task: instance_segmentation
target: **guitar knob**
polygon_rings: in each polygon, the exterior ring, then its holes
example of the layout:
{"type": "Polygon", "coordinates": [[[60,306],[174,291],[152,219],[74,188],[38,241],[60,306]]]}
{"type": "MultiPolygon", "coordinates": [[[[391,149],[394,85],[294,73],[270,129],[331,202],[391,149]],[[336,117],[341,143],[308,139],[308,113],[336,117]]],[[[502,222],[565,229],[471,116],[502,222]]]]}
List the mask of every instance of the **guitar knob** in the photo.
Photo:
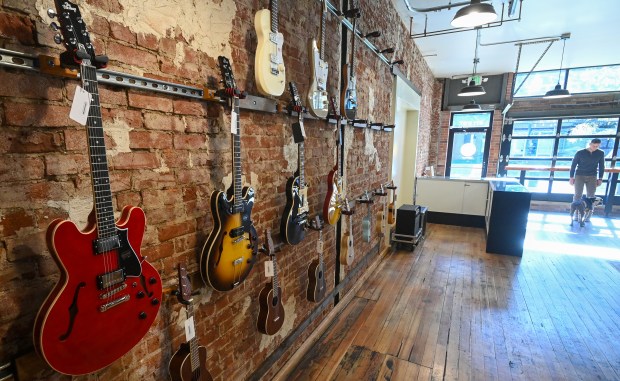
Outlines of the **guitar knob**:
{"type": "Polygon", "coordinates": [[[150,285],[151,284],[153,284],[157,283],[157,279],[155,277],[151,277],[149,280],[150,285]]]}
{"type": "Polygon", "coordinates": [[[56,34],[54,37],[54,42],[57,44],[61,44],[62,42],[62,38],[60,34],[56,34]]]}
{"type": "Polygon", "coordinates": [[[53,18],[51,19],[56,18],[57,14],[56,14],[55,10],[50,8],[50,9],[47,10],[47,13],[48,17],[53,18]]]}
{"type": "Polygon", "coordinates": [[[147,316],[146,312],[143,311],[139,313],[138,317],[143,320],[147,318],[147,316]]]}
{"type": "Polygon", "coordinates": [[[136,295],[137,298],[140,299],[144,297],[145,295],[146,294],[142,291],[139,291],[136,295]]]}
{"type": "Polygon", "coordinates": [[[152,306],[153,305],[157,305],[159,304],[159,300],[157,298],[153,298],[151,301],[152,306]]]}
{"type": "Polygon", "coordinates": [[[50,24],[50,28],[55,31],[58,31],[59,29],[59,25],[55,22],[51,22],[50,24]]]}

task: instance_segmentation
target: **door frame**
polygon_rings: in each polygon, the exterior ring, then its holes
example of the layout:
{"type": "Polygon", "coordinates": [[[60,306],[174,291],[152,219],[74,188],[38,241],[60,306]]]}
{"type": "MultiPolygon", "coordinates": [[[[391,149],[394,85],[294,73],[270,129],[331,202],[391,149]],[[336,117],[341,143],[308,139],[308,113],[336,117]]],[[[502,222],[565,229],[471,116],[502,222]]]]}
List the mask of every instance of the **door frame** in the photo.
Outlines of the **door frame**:
{"type": "Polygon", "coordinates": [[[481,176],[479,177],[483,178],[487,176],[488,163],[491,139],[492,125],[488,127],[458,128],[450,128],[449,134],[447,155],[446,160],[446,165],[445,176],[448,177],[450,176],[451,166],[451,159],[453,151],[454,134],[458,132],[460,133],[465,132],[467,133],[472,132],[486,132],[484,149],[482,167],[481,176]]]}

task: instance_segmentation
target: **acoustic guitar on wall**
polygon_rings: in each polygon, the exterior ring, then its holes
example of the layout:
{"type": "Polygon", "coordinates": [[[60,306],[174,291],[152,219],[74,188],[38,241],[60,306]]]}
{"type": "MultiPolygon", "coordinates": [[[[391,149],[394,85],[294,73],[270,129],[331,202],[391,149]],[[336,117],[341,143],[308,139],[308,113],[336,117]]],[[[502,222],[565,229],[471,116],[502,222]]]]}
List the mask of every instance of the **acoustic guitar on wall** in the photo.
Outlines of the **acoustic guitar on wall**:
{"type": "Polygon", "coordinates": [[[324,298],[326,291],[326,285],[324,269],[323,246],[324,248],[323,236],[322,232],[323,228],[323,224],[317,215],[314,220],[313,227],[314,229],[319,231],[319,236],[317,244],[318,259],[313,260],[308,267],[308,279],[306,297],[307,295],[307,300],[315,303],[320,301],[324,298]]]}
{"type": "Polygon", "coordinates": [[[249,274],[256,259],[258,238],[251,217],[255,194],[253,188],[242,186],[242,176],[239,104],[240,98],[245,95],[237,89],[229,60],[221,55],[218,59],[225,89],[218,91],[219,96],[230,98],[232,104],[231,119],[233,183],[227,191],[215,191],[211,194],[210,203],[211,210],[214,220],[214,225],[202,249],[200,259],[200,270],[203,282],[218,291],[229,291],[241,284],[249,274]]]}
{"type": "Polygon", "coordinates": [[[315,39],[310,40],[311,73],[312,73],[309,90],[307,96],[307,102],[309,106],[309,110],[312,115],[318,118],[323,119],[327,117],[329,108],[327,88],[328,65],[325,61],[325,45],[326,41],[325,33],[327,10],[326,0],[322,0],[320,33],[319,48],[315,39]]]}
{"type": "Polygon", "coordinates": [[[272,281],[266,284],[261,291],[259,295],[259,312],[257,322],[257,329],[262,333],[268,335],[273,335],[278,332],[284,323],[285,313],[282,301],[282,290],[279,283],[278,273],[278,269],[275,252],[270,229],[267,229],[265,235],[265,253],[270,257],[272,269],[272,281]]]}
{"type": "MultiPolygon", "coordinates": [[[[68,375],[81,375],[94,372],[107,366],[131,350],[149,330],[159,311],[162,294],[162,284],[158,272],[140,253],[146,222],[145,213],[139,207],[125,206],[117,223],[115,219],[96,71],[107,63],[107,57],[96,55],[83,19],[77,5],[68,1],[56,0],[55,5],[66,50],[61,56],[61,62],[68,66],[79,66],[81,86],[77,88],[75,102],[79,102],[86,130],[94,208],[88,218],[87,226],[81,231],[72,221],[56,219],[48,227],[46,238],[49,251],[60,270],[59,280],[50,292],[37,314],[34,325],[34,345],[41,357],[56,371],[68,375]]],[[[55,15],[54,11],[48,11],[49,16],[55,15]]]]}
{"type": "Polygon", "coordinates": [[[261,9],[255,15],[255,30],[257,34],[258,42],[255,58],[255,76],[257,88],[261,94],[268,96],[279,96],[283,94],[286,80],[282,49],[284,40],[283,35],[278,30],[278,0],[270,0],[270,4],[269,9],[261,9]]]}
{"type": "Polygon", "coordinates": [[[185,305],[186,315],[186,338],[187,342],[182,344],[178,350],[173,355],[169,363],[169,374],[172,381],[212,381],[213,379],[206,367],[207,355],[206,347],[199,345],[196,338],[191,283],[184,265],[179,263],[178,272],[179,289],[176,294],[179,302],[185,305]]]}

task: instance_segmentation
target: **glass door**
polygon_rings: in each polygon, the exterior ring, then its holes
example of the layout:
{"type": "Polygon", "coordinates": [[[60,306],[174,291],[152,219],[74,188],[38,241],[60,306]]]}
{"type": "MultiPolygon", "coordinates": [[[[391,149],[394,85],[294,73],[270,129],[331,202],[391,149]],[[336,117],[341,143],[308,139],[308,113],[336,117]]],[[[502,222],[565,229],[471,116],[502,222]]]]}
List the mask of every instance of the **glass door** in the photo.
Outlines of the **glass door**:
{"type": "Polygon", "coordinates": [[[448,156],[448,161],[445,175],[454,178],[462,178],[479,179],[486,176],[490,142],[490,128],[468,128],[464,129],[452,128],[449,135],[448,156]]]}

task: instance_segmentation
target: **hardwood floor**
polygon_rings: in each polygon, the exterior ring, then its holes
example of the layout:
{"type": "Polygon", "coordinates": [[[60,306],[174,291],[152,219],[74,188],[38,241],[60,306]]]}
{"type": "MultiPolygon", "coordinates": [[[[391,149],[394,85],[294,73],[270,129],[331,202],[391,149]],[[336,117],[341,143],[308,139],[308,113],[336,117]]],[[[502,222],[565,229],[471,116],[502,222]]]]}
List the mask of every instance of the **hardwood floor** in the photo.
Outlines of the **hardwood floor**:
{"type": "Polygon", "coordinates": [[[523,258],[485,253],[485,235],[482,229],[429,224],[425,242],[413,252],[397,252],[388,256],[380,267],[288,376],[293,380],[620,380],[620,220],[596,218],[584,229],[569,227],[566,214],[531,213],[523,258]]]}

